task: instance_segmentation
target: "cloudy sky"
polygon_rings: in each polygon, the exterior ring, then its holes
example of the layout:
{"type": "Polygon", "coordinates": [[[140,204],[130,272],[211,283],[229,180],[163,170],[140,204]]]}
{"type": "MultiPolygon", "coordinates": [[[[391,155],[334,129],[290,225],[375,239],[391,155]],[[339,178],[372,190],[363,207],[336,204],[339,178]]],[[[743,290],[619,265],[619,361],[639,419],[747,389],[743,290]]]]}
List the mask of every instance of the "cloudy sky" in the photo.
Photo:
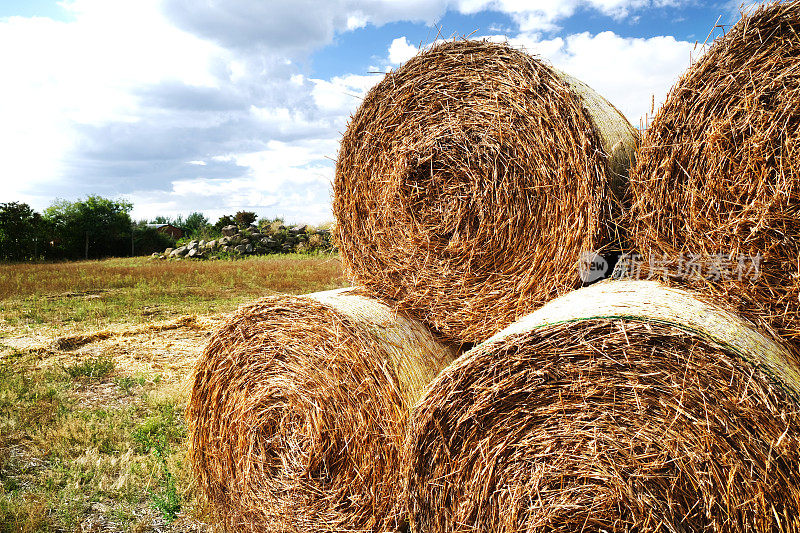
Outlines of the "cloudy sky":
{"type": "MultiPolygon", "coordinates": [[[[363,94],[389,70],[397,67],[423,46],[438,39],[460,34],[504,40],[542,57],[597,89],[638,126],[654,98],[656,107],[693,58],[698,57],[714,24],[729,25],[738,20],[738,4],[730,1],[704,3],[687,0],[139,0],[1,0],[0,11],[0,202],[23,201],[41,211],[58,198],[73,200],[93,194],[133,201],[135,220],[201,211],[211,219],[240,210],[253,210],[261,216],[282,216],[292,222],[315,223],[330,220],[330,186],[339,141],[363,94]]],[[[717,27],[711,39],[725,30],[717,27]]]]}

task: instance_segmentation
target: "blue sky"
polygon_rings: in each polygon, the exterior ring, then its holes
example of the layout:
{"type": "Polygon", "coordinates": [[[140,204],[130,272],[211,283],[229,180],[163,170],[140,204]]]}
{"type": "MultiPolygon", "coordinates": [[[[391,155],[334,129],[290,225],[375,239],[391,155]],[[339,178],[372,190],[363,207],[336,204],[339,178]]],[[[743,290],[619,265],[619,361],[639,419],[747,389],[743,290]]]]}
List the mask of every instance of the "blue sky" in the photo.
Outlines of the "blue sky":
{"type": "Polygon", "coordinates": [[[259,0],[116,0],[3,0],[0,4],[0,65],[5,78],[0,90],[0,202],[25,201],[41,211],[56,198],[76,199],[91,194],[131,200],[137,220],[202,211],[211,219],[240,210],[252,210],[265,217],[282,216],[293,222],[315,223],[330,220],[330,185],[339,139],[364,93],[386,73],[438,38],[460,35],[505,40],[534,54],[588,83],[623,111],[637,127],[655,99],[657,106],[692,59],[702,53],[701,45],[716,23],[729,25],[738,20],[738,4],[729,2],[704,3],[681,0],[431,0],[382,1],[346,0],[274,2],[259,0]]]}

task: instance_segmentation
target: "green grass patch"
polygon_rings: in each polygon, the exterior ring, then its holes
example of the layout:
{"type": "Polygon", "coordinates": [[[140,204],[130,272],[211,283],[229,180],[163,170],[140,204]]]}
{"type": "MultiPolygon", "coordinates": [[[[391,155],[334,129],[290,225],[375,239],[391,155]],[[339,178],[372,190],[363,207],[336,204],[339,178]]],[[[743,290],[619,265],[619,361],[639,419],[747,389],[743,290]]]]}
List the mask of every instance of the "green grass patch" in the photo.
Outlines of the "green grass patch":
{"type": "Polygon", "coordinates": [[[104,357],[97,357],[84,360],[84,361],[65,367],[65,372],[73,379],[79,378],[98,379],[104,378],[113,372],[115,365],[112,360],[104,357]]]}
{"type": "Polygon", "coordinates": [[[114,379],[115,384],[124,391],[126,395],[131,395],[137,386],[142,387],[147,383],[147,379],[142,376],[135,377],[129,376],[122,376],[114,379]]]}
{"type": "Polygon", "coordinates": [[[17,353],[0,361],[0,525],[0,531],[71,531],[80,529],[82,521],[94,516],[112,530],[150,529],[138,522],[144,508],[154,508],[165,521],[172,522],[180,510],[198,508],[185,461],[187,428],[183,416],[186,398],[182,395],[163,398],[156,379],[135,378],[121,382],[105,377],[113,367],[101,359],[93,359],[67,367],[38,368],[36,354],[17,353]],[[81,406],[80,395],[89,387],[103,383],[131,383],[128,404],[87,409],[81,406]],[[106,513],[97,512],[97,508],[108,509],[106,513]]]}

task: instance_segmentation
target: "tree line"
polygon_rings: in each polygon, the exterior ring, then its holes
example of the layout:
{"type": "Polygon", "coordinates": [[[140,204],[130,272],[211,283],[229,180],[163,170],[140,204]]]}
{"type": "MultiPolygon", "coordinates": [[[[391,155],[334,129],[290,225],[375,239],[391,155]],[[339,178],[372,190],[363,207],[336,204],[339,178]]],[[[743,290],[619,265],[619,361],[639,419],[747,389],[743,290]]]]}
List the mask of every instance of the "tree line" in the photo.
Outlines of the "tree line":
{"type": "MultiPolygon", "coordinates": [[[[41,213],[34,211],[28,204],[18,202],[0,203],[0,261],[19,261],[49,259],[84,259],[117,256],[146,255],[175,245],[177,240],[147,224],[170,224],[184,230],[184,240],[220,237],[222,227],[232,225],[246,227],[257,220],[256,212],[240,211],[234,214],[221,216],[213,225],[200,211],[174,218],[160,216],[150,220],[133,221],[130,216],[134,204],[123,200],[113,200],[93,195],[76,201],[57,200],[41,213]]],[[[272,223],[280,219],[262,220],[261,223],[272,223]]]]}

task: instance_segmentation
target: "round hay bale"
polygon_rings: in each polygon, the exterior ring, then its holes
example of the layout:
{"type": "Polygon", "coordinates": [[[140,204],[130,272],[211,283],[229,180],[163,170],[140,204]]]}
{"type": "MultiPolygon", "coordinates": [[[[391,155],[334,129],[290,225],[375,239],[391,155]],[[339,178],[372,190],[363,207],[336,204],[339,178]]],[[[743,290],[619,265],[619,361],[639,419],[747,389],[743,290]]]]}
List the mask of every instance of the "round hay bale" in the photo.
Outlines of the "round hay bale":
{"type": "Polygon", "coordinates": [[[399,461],[410,408],[424,387],[457,353],[438,342],[422,324],[396,314],[390,307],[348,288],[302,296],[271,296],[239,310],[212,338],[198,363],[187,416],[190,427],[190,460],[200,488],[223,527],[231,531],[381,531],[392,526],[391,512],[400,489],[399,461]]]}
{"type": "Polygon", "coordinates": [[[508,45],[479,41],[456,41],[433,46],[388,75],[368,93],[344,134],[336,166],[334,207],[338,243],[346,270],[353,279],[427,322],[446,337],[464,342],[479,342],[555,296],[581,284],[579,265],[582,253],[620,247],[612,219],[636,143],[636,132],[618,110],[581,82],[508,45]]]}
{"type": "Polygon", "coordinates": [[[725,36],[717,40],[672,89],[645,135],[630,177],[630,210],[623,224],[645,267],[642,275],[664,276],[689,287],[697,288],[733,304],[733,308],[766,329],[772,329],[788,340],[800,338],[800,119],[800,75],[798,71],[800,51],[800,5],[796,1],[766,5],[743,17],[725,36]],[[687,272],[686,262],[693,262],[694,272],[687,272]],[[726,268],[720,273],[719,262],[726,268]]]}
{"type": "Polygon", "coordinates": [[[647,281],[603,282],[558,299],[463,355],[433,381],[414,410],[404,454],[405,488],[403,497],[412,531],[429,533],[481,531],[516,532],[634,531],[639,532],[735,532],[800,531],[800,413],[796,401],[800,387],[800,374],[788,362],[789,352],[741,318],[696,299],[689,293],[647,281]]]}

